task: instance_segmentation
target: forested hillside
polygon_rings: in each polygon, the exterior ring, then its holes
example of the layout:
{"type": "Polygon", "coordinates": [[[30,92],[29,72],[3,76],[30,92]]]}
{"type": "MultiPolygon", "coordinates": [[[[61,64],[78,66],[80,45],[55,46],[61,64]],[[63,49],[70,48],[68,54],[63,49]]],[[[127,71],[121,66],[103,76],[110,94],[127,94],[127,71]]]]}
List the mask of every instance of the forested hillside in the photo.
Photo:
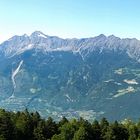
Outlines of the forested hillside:
{"type": "Polygon", "coordinates": [[[121,122],[109,122],[104,118],[99,121],[95,120],[92,121],[94,122],[88,122],[88,121],[83,119],[83,118],[68,120],[64,117],[58,122],[55,122],[50,116],[47,120],[42,118],[41,118],[38,112],[31,113],[26,110],[23,112],[9,112],[2,109],[0,111],[0,140],[139,140],[140,138],[140,121],[136,123],[137,122],[133,122],[130,120],[125,120],[121,122]]]}
{"type": "Polygon", "coordinates": [[[36,111],[40,112],[41,116],[46,117],[50,116],[56,119],[60,120],[62,115],[70,119],[74,117],[78,118],[81,117],[88,120],[92,120],[93,118],[100,119],[104,117],[108,118],[111,121],[122,120],[128,117],[138,121],[140,114],[139,110],[140,106],[140,73],[140,41],[135,39],[123,39],[113,36],[100,35],[92,38],[70,39],[64,39],[54,36],[49,36],[39,31],[35,31],[29,36],[27,35],[15,36],[0,44],[0,107],[7,110],[16,111],[22,111],[27,108],[32,111],[36,111]]]}

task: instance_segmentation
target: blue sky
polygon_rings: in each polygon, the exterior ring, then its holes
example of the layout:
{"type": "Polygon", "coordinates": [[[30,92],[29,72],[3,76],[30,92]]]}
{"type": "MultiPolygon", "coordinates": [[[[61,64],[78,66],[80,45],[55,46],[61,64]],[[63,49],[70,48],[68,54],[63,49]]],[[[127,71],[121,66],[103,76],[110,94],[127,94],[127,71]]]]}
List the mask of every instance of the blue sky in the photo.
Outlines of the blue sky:
{"type": "Polygon", "coordinates": [[[100,34],[110,35],[113,34],[120,37],[135,37],[140,39],[140,0],[0,0],[0,42],[1,42],[16,34],[17,35],[21,35],[25,33],[29,34],[35,30],[39,30],[49,35],[54,35],[59,36],[64,38],[68,38],[78,37],[76,38],[96,36],[100,34]]]}

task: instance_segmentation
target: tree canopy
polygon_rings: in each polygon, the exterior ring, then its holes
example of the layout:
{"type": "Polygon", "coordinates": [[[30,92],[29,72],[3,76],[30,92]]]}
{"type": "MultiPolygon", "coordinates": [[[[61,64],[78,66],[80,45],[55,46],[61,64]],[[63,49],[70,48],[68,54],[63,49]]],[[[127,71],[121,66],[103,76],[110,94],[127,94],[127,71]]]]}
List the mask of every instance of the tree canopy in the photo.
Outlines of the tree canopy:
{"type": "Polygon", "coordinates": [[[140,121],[136,122],[132,122],[131,120],[127,120],[120,122],[117,121],[113,122],[109,122],[106,118],[102,118],[100,121],[94,120],[90,122],[82,118],[68,120],[68,119],[64,117],[59,121],[55,121],[50,117],[47,118],[49,119],[44,119],[40,116],[38,112],[28,112],[28,110],[26,110],[22,112],[11,112],[0,109],[0,140],[140,140],[140,121]]]}

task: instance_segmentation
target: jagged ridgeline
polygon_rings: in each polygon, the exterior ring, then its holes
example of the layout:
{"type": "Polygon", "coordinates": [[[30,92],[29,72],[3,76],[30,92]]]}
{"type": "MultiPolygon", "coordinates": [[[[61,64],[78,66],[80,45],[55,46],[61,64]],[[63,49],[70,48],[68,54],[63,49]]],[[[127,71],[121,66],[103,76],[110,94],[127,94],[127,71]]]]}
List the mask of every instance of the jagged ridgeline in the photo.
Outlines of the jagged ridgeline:
{"type": "Polygon", "coordinates": [[[129,118],[131,118],[135,120],[139,118],[140,114],[139,110],[140,106],[139,98],[140,100],[140,42],[136,39],[121,39],[112,35],[107,37],[108,36],[100,35],[94,38],[72,39],[64,39],[54,36],[48,36],[38,31],[37,31],[28,36],[29,35],[18,36],[14,36],[0,45],[0,107],[14,111],[28,109],[33,111],[37,111],[44,117],[51,116],[57,120],[63,116],[70,117],[84,117],[85,119],[92,120],[96,118],[106,117],[111,120],[129,118]]]}

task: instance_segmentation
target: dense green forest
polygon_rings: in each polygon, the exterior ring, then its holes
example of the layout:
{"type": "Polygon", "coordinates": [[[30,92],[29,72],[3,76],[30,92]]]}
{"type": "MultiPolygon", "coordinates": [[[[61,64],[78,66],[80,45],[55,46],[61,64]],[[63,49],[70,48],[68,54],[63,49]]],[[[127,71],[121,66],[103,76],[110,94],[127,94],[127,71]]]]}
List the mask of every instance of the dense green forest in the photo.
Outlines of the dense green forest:
{"type": "Polygon", "coordinates": [[[1,109],[0,112],[0,140],[140,140],[140,121],[136,123],[137,122],[133,122],[130,120],[126,120],[122,122],[114,121],[116,122],[110,122],[105,118],[101,119],[100,121],[94,120],[92,123],[82,118],[67,120],[64,116],[59,122],[55,122],[50,116],[48,119],[43,119],[38,112],[31,113],[26,110],[22,112],[11,112],[1,109]]]}

